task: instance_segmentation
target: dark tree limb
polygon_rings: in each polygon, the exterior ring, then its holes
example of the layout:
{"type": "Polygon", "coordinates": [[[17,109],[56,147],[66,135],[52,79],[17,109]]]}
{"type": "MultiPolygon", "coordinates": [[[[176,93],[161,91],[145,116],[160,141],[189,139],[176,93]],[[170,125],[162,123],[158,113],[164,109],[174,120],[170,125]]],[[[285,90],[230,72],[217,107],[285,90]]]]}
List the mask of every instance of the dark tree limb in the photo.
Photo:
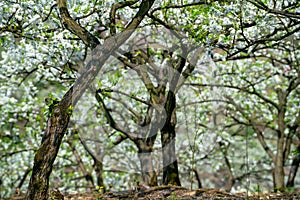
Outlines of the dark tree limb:
{"type": "Polygon", "coordinates": [[[190,83],[189,85],[197,87],[216,87],[225,88],[229,88],[241,91],[242,92],[244,92],[248,94],[254,95],[258,97],[264,101],[265,102],[271,105],[276,108],[278,108],[278,104],[270,99],[266,97],[262,94],[252,89],[252,90],[248,88],[252,86],[239,86],[223,84],[206,84],[190,83]]]}
{"type": "Polygon", "coordinates": [[[55,4],[51,6],[50,10],[46,17],[42,20],[43,22],[47,21],[53,10],[57,5],[57,3],[55,3],[55,4]]]}
{"type": "Polygon", "coordinates": [[[96,90],[95,97],[96,99],[99,104],[104,112],[108,123],[112,128],[124,134],[124,135],[132,140],[133,140],[138,137],[137,136],[136,134],[130,132],[127,128],[122,126],[117,123],[116,123],[111,114],[109,109],[106,106],[102,98],[99,94],[99,89],[97,92],[96,90]]]}
{"type": "Polygon", "coordinates": [[[88,46],[92,48],[94,48],[98,45],[100,44],[100,43],[96,37],[94,36],[84,28],[82,27],[72,19],[67,8],[67,0],[58,0],[58,6],[60,13],[62,22],[65,27],[71,32],[76,35],[88,46]]]}
{"type": "Polygon", "coordinates": [[[279,15],[290,18],[300,19],[300,13],[294,12],[295,13],[291,12],[282,10],[272,9],[271,9],[265,5],[265,4],[260,1],[249,0],[250,4],[251,3],[260,9],[264,10],[269,13],[276,14],[274,15],[279,15]]]}

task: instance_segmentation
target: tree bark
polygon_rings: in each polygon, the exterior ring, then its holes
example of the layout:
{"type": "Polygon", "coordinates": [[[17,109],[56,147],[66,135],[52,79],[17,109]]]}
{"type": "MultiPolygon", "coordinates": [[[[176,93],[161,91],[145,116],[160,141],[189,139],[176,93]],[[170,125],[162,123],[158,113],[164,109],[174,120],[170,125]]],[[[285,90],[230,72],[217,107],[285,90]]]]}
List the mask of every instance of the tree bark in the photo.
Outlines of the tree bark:
{"type": "MultiPolygon", "coordinates": [[[[155,109],[155,106],[153,107],[149,107],[143,125],[149,126],[148,127],[148,128],[140,133],[141,138],[134,139],[135,144],[138,148],[138,155],[140,162],[142,174],[143,181],[145,185],[152,186],[157,186],[157,175],[153,166],[153,160],[152,156],[153,146],[155,142],[159,129],[162,127],[161,123],[162,119],[161,115],[158,109],[155,109]]],[[[150,100],[152,105],[156,105],[160,102],[161,98],[160,93],[159,91],[158,94],[150,93],[150,100]]]]}
{"type": "Polygon", "coordinates": [[[78,101],[81,97],[86,89],[92,82],[98,74],[103,65],[112,53],[122,44],[128,39],[141,22],[154,2],[154,0],[143,0],[137,13],[122,33],[112,38],[105,40],[103,45],[101,48],[97,48],[98,42],[96,38],[94,37],[87,31],[76,23],[70,16],[67,9],[66,0],[58,0],[58,6],[62,18],[62,22],[66,28],[76,35],[87,45],[93,48],[93,56],[91,61],[87,65],[86,70],[64,96],[53,111],[53,116],[48,119],[44,138],[35,156],[33,169],[26,197],[27,200],[46,200],[48,196],[49,177],[52,171],[53,165],[69,122],[70,116],[69,110],[70,106],[75,106],[78,101]]]}
{"type": "Polygon", "coordinates": [[[285,190],[284,179],[284,161],[283,154],[284,136],[282,139],[281,136],[278,140],[277,145],[277,151],[275,164],[274,175],[275,180],[274,181],[275,185],[274,186],[274,190],[277,191],[283,191],[285,190]]]}
{"type": "Polygon", "coordinates": [[[102,187],[105,192],[106,189],[103,178],[103,165],[102,161],[100,161],[96,159],[95,161],[94,159],[94,165],[96,174],[97,182],[97,186],[102,187]]]}
{"type": "MultiPolygon", "coordinates": [[[[53,116],[49,118],[47,122],[47,126],[43,140],[41,145],[35,155],[34,160],[34,166],[32,171],[32,175],[29,183],[27,195],[26,199],[29,200],[47,199],[48,195],[49,177],[52,171],[53,164],[56,157],[63,137],[67,128],[69,122],[70,116],[67,112],[67,108],[71,105],[69,100],[66,105],[62,100],[58,105],[53,112],[53,116]]],[[[70,97],[72,92],[68,92],[66,97],[70,97]]]]}
{"type": "Polygon", "coordinates": [[[294,187],[294,183],[295,177],[296,177],[300,162],[300,141],[298,141],[299,143],[297,147],[297,154],[293,159],[291,167],[289,174],[288,180],[286,186],[287,187],[294,187]]]}
{"type": "Polygon", "coordinates": [[[294,122],[292,127],[290,127],[290,131],[292,132],[292,135],[296,135],[298,139],[297,143],[296,154],[293,159],[291,167],[289,174],[289,175],[286,187],[294,187],[294,181],[297,174],[298,169],[300,164],[300,127],[299,129],[300,121],[300,113],[299,113],[294,122]]]}
{"type": "Polygon", "coordinates": [[[176,185],[180,186],[181,185],[179,177],[178,166],[176,155],[175,144],[176,132],[175,134],[176,118],[175,110],[176,102],[176,98],[174,92],[170,91],[168,91],[168,93],[165,105],[166,116],[166,120],[164,125],[161,131],[162,154],[163,160],[163,184],[166,185],[176,185]]]}
{"type": "Polygon", "coordinates": [[[138,152],[138,156],[140,161],[142,175],[143,183],[149,186],[157,186],[157,176],[155,171],[153,167],[152,151],[152,147],[148,147],[144,148],[139,148],[138,152]]]}
{"type": "Polygon", "coordinates": [[[156,110],[154,116],[151,108],[147,111],[147,115],[145,119],[144,124],[148,126],[148,128],[144,130],[141,130],[140,134],[140,138],[137,138],[133,140],[138,148],[138,157],[140,161],[141,170],[143,182],[143,185],[152,186],[157,186],[157,175],[154,169],[153,164],[153,160],[152,156],[153,146],[157,136],[158,127],[157,124],[157,119],[156,110]],[[152,124],[149,123],[152,122],[152,124]]]}
{"type": "Polygon", "coordinates": [[[279,103],[278,110],[278,128],[277,132],[278,136],[277,141],[277,149],[275,162],[274,175],[274,184],[275,182],[274,189],[276,191],[283,191],[285,190],[284,177],[285,176],[284,171],[284,165],[285,161],[284,154],[285,132],[284,134],[286,126],[284,121],[285,117],[286,97],[281,89],[277,89],[277,94],[279,103]]]}

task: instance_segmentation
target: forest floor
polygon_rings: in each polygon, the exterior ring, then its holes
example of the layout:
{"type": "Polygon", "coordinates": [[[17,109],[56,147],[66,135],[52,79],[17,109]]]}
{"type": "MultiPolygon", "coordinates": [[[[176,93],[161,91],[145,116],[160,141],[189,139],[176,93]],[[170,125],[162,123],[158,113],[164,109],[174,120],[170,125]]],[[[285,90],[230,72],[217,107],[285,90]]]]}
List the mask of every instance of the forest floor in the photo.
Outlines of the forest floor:
{"type": "MultiPolygon", "coordinates": [[[[274,200],[300,200],[300,191],[289,193],[275,193],[269,192],[250,194],[246,195],[246,193],[239,193],[233,194],[218,190],[214,189],[205,189],[189,190],[185,188],[176,186],[159,186],[137,191],[133,191],[109,192],[102,194],[98,192],[93,193],[77,194],[67,194],[63,195],[58,191],[50,190],[49,200],[101,200],[99,199],[112,200],[130,199],[137,200],[176,200],[194,200],[199,199],[212,200],[217,199],[221,200],[225,199],[236,200],[242,200],[246,199],[253,200],[274,200]]],[[[20,195],[9,198],[9,199],[16,200],[23,200],[25,196],[20,195]]]]}

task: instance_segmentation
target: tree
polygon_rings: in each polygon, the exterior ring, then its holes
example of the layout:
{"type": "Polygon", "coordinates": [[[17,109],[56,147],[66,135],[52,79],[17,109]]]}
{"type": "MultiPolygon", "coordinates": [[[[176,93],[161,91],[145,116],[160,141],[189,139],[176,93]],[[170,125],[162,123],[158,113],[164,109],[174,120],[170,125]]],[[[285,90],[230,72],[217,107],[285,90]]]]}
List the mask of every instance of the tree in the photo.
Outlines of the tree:
{"type": "Polygon", "coordinates": [[[100,70],[101,67],[112,52],[125,42],[142,20],[147,13],[154,1],[143,1],[140,6],[140,9],[121,35],[115,36],[114,40],[108,38],[103,44],[102,49],[96,48],[99,44],[98,40],[94,37],[85,29],[80,26],[71,18],[67,8],[66,1],[62,0],[63,1],[58,0],[58,5],[64,26],[76,35],[81,38],[86,45],[90,46],[93,50],[94,59],[91,60],[87,66],[87,70],[80,77],[73,87],[71,87],[54,109],[51,117],[48,119],[44,137],[44,142],[42,143],[35,156],[33,170],[28,189],[27,199],[47,199],[48,193],[47,195],[49,177],[52,170],[52,166],[58,151],[59,147],[68,125],[70,117],[70,109],[75,106],[78,100],[100,70]]]}
{"type": "MultiPolygon", "coordinates": [[[[165,41],[160,38],[155,40],[152,36],[160,36],[159,32],[163,32],[168,33],[170,30],[160,28],[156,30],[146,31],[146,35],[150,34],[149,38],[143,36],[139,37],[138,35],[134,37],[134,41],[129,44],[138,42],[140,46],[148,48],[136,48],[121,55],[128,58],[126,60],[120,56],[116,57],[121,61],[121,66],[131,68],[137,75],[139,80],[134,80],[130,83],[130,76],[125,83],[117,84],[118,90],[114,89],[99,89],[96,93],[96,97],[102,108],[111,127],[120,132],[136,144],[138,150],[144,182],[148,185],[155,184],[156,174],[150,174],[154,172],[151,156],[153,147],[156,137],[159,132],[162,134],[163,158],[163,185],[171,184],[180,185],[175,146],[175,128],[176,124],[175,105],[175,95],[180,88],[185,78],[187,78],[193,69],[193,62],[199,50],[191,52],[189,56],[193,56],[188,62],[182,60],[188,60],[186,55],[182,55],[182,52],[185,47],[177,48],[178,44],[174,43],[178,37],[170,35],[166,36],[165,41]],[[135,85],[137,89],[139,86],[138,81],[143,84],[145,88],[142,92],[147,94],[147,101],[143,100],[131,91],[131,94],[126,93],[126,87],[121,89],[122,85],[135,85]],[[110,108],[107,108],[103,100],[100,96],[101,92],[107,99],[113,100],[113,105],[119,104],[124,105],[124,109],[129,111],[132,116],[126,116],[125,113],[118,110],[112,112],[110,108]],[[143,104],[145,116],[137,113],[138,104],[129,108],[126,102],[133,100],[143,104]],[[123,101],[115,96],[105,95],[106,92],[119,94],[128,98],[123,101]],[[134,126],[128,122],[127,118],[134,118],[136,129],[128,128],[134,126]],[[116,113],[120,115],[121,120],[116,121],[112,113],[116,113]],[[188,67],[184,68],[187,62],[188,67]],[[159,58],[155,56],[161,54],[159,58]],[[174,93],[172,97],[170,92],[174,93]]],[[[128,72],[133,80],[133,73],[128,72]]]]}

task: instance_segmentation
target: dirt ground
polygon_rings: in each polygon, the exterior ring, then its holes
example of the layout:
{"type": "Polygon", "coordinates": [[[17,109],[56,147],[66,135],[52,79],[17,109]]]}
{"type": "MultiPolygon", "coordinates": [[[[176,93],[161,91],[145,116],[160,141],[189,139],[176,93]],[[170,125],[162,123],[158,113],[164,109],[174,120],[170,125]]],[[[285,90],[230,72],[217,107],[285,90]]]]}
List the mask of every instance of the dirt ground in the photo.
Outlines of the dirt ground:
{"type": "MultiPolygon", "coordinates": [[[[132,190],[128,191],[114,192],[109,192],[102,194],[99,192],[80,194],[62,194],[58,191],[54,190],[50,191],[49,200],[101,200],[99,199],[112,200],[132,199],[135,200],[171,200],[194,200],[199,199],[212,200],[217,199],[221,200],[225,199],[236,200],[242,200],[246,199],[253,200],[272,200],[300,200],[300,191],[295,192],[291,193],[279,193],[265,192],[262,194],[252,194],[246,195],[246,193],[231,194],[223,191],[212,189],[207,189],[189,190],[185,188],[174,186],[159,186],[137,191],[132,190]]],[[[25,195],[17,195],[19,196],[14,196],[8,199],[17,200],[23,200],[25,195]]]]}

